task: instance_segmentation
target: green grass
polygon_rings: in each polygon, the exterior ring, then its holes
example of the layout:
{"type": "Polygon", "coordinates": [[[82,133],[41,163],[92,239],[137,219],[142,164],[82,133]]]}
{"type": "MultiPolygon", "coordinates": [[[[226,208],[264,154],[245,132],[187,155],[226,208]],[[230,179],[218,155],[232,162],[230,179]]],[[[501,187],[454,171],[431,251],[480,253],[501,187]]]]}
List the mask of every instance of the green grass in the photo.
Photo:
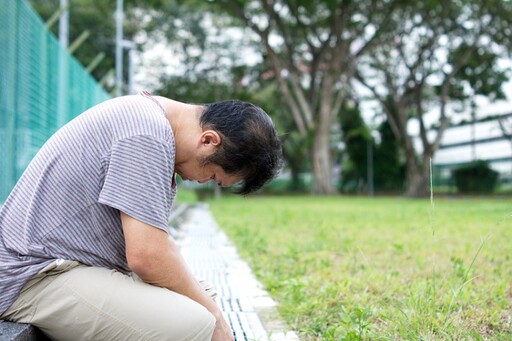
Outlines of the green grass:
{"type": "Polygon", "coordinates": [[[280,314],[304,340],[512,340],[512,204],[510,200],[456,199],[436,200],[433,208],[429,200],[411,200],[392,198],[330,197],[304,197],[244,198],[227,197],[210,202],[210,207],[217,221],[230,237],[244,258],[248,260],[255,273],[279,305],[280,314]]]}

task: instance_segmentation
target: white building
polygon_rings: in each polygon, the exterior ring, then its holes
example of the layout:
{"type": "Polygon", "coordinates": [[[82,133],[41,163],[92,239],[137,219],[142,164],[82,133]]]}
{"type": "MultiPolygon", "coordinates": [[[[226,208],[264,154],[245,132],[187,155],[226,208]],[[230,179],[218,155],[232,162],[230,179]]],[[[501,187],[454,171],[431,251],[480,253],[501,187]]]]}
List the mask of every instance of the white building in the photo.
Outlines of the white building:
{"type": "Polygon", "coordinates": [[[477,160],[483,160],[488,161],[491,167],[500,173],[500,178],[504,181],[508,181],[512,180],[512,103],[508,102],[501,102],[477,109],[474,122],[472,122],[472,118],[462,115],[462,120],[469,122],[459,125],[455,125],[447,129],[444,134],[439,148],[436,152],[433,159],[433,165],[441,171],[440,175],[444,178],[449,177],[451,169],[460,165],[477,160]]]}

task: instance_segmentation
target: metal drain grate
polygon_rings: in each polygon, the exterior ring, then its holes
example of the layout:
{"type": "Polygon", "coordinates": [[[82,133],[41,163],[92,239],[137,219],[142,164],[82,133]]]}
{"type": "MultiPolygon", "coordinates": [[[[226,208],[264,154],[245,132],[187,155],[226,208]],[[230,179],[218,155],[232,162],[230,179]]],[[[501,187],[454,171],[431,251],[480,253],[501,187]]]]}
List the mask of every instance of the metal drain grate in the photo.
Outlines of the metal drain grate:
{"type": "Polygon", "coordinates": [[[258,315],[258,309],[272,307],[276,305],[254,277],[248,265],[240,259],[235,249],[224,234],[218,228],[206,206],[199,206],[190,209],[187,213],[188,217],[180,227],[181,237],[179,241],[183,255],[193,271],[195,276],[208,282],[215,288],[218,294],[217,301],[227,320],[231,325],[236,341],[250,341],[254,340],[265,341],[297,341],[298,339],[294,332],[274,331],[265,330],[264,326],[258,315]]]}

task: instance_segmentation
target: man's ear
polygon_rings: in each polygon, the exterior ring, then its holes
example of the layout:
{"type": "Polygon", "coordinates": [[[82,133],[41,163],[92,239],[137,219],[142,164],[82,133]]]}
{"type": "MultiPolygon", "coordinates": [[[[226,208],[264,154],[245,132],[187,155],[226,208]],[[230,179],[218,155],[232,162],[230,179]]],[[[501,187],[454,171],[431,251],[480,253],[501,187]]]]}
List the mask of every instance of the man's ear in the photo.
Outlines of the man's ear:
{"type": "Polygon", "coordinates": [[[202,132],[200,139],[201,144],[204,145],[211,145],[217,147],[221,144],[222,140],[221,137],[216,131],[212,130],[206,130],[202,132]]]}

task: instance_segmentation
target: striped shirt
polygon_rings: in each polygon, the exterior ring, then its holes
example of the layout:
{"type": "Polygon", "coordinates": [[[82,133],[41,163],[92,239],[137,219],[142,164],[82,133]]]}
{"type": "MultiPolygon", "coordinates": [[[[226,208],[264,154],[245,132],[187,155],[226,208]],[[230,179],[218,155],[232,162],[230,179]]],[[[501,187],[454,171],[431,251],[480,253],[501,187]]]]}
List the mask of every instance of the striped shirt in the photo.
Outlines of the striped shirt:
{"type": "Polygon", "coordinates": [[[57,131],[44,145],[31,162],[8,197],[0,212],[0,316],[14,302],[24,284],[33,276],[57,259],[74,260],[87,265],[115,269],[124,273],[129,272],[125,255],[125,246],[120,217],[122,211],[138,220],[167,232],[167,219],[176,194],[174,175],[175,145],[173,133],[163,108],[146,91],[138,95],[115,98],[102,103],[86,111],[57,131]]]}

